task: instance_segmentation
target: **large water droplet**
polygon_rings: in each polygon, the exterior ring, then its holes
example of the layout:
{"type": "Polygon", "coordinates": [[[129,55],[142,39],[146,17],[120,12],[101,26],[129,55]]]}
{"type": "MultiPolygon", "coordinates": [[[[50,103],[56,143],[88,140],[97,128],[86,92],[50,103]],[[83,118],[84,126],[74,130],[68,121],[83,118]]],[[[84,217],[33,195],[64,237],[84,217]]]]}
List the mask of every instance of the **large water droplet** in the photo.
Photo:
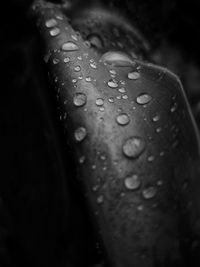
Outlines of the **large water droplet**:
{"type": "Polygon", "coordinates": [[[85,94],[81,93],[76,93],[74,96],[73,101],[74,105],[78,107],[80,107],[86,104],[87,100],[87,98],[85,94]]]}
{"type": "Polygon", "coordinates": [[[152,98],[149,94],[145,93],[142,93],[144,94],[140,94],[136,99],[136,102],[141,105],[144,105],[148,103],[152,100],[152,98]]]}
{"type": "Polygon", "coordinates": [[[142,191],[142,194],[145,199],[151,199],[151,198],[155,197],[156,193],[157,193],[157,189],[155,187],[151,186],[147,188],[142,191]]]}
{"type": "Polygon", "coordinates": [[[98,98],[96,101],[96,105],[98,106],[102,106],[104,104],[104,100],[102,98],[98,98]]]}
{"type": "Polygon", "coordinates": [[[111,52],[107,52],[101,57],[101,61],[102,61],[108,64],[118,67],[124,67],[131,66],[135,65],[135,62],[126,54],[122,52],[118,51],[109,51],[111,52]]]}
{"type": "Polygon", "coordinates": [[[110,79],[107,84],[109,84],[107,85],[111,88],[117,88],[118,86],[118,82],[114,79],[110,79]]]}
{"type": "Polygon", "coordinates": [[[55,27],[57,25],[57,21],[56,20],[52,18],[53,19],[50,19],[45,22],[45,26],[48,28],[55,27]]]}
{"type": "Polygon", "coordinates": [[[125,113],[121,113],[123,114],[118,115],[116,119],[117,123],[120,125],[125,125],[129,124],[130,120],[127,114],[125,113]]]}
{"type": "Polygon", "coordinates": [[[86,135],[87,135],[86,130],[84,127],[80,127],[76,129],[74,135],[76,141],[79,142],[80,142],[85,139],[86,135]]]}
{"type": "Polygon", "coordinates": [[[132,137],[128,139],[127,139],[123,145],[123,152],[125,156],[132,158],[136,158],[140,156],[145,149],[145,142],[142,138],[138,137],[134,136],[136,137],[132,137]]]}
{"type": "Polygon", "coordinates": [[[52,36],[56,36],[60,34],[60,29],[56,27],[51,30],[50,31],[50,35],[52,36]]]}
{"type": "Polygon", "coordinates": [[[125,186],[126,188],[131,190],[135,190],[139,188],[141,184],[141,181],[138,175],[134,174],[134,175],[126,177],[124,181],[125,186]]]}
{"type": "Polygon", "coordinates": [[[70,41],[65,43],[64,43],[61,48],[63,51],[75,51],[79,49],[78,47],[74,42],[70,41]]]}
{"type": "Polygon", "coordinates": [[[137,80],[140,76],[141,75],[137,72],[136,71],[128,73],[128,78],[132,80],[137,80]]]}

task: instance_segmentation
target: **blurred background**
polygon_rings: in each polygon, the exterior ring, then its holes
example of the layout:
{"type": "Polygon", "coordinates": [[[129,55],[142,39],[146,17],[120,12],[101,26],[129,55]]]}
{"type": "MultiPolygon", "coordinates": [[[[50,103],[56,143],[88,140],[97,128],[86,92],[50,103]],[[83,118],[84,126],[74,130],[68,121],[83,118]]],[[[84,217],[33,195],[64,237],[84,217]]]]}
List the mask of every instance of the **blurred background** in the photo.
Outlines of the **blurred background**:
{"type": "MultiPolygon", "coordinates": [[[[49,89],[41,55],[41,45],[34,25],[29,18],[29,11],[32,0],[6,0],[1,2],[1,26],[0,59],[1,73],[0,108],[0,151],[1,155],[0,196],[0,266],[102,266],[102,256],[90,223],[88,211],[84,204],[84,199],[76,183],[72,178],[75,174],[73,163],[58,119],[59,111],[55,109],[55,102],[53,93],[49,89]]],[[[108,7],[117,7],[142,32],[150,44],[152,58],[159,64],[167,67],[179,75],[186,91],[190,104],[199,127],[200,127],[200,41],[199,35],[200,23],[200,2],[196,0],[187,1],[169,0],[104,0],[98,1],[108,7]]],[[[88,6],[93,2],[85,0],[80,3],[88,6]]],[[[75,4],[79,7],[80,1],[76,0],[75,4]]],[[[51,2],[66,2],[55,0],[51,2]]]]}

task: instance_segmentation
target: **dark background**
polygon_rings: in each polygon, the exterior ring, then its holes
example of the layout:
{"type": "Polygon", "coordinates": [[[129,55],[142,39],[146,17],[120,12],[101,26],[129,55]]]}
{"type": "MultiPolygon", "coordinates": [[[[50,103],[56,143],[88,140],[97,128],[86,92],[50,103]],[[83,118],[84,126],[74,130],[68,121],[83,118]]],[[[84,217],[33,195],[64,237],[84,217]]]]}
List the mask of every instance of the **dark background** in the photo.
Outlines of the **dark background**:
{"type": "MultiPolygon", "coordinates": [[[[55,102],[53,94],[49,87],[41,56],[41,46],[36,30],[29,17],[29,10],[32,0],[6,0],[1,2],[0,53],[1,79],[0,102],[0,151],[1,155],[0,182],[0,266],[93,266],[101,262],[101,255],[96,248],[95,235],[91,232],[92,228],[80,189],[72,178],[74,174],[74,166],[70,159],[70,152],[67,148],[63,133],[58,120],[59,111],[55,109],[55,102]]],[[[168,67],[179,75],[184,85],[195,116],[199,124],[200,120],[200,57],[199,53],[200,47],[199,29],[200,23],[200,1],[191,0],[186,2],[169,0],[156,0],[114,1],[102,0],[106,6],[119,8],[143,33],[152,46],[152,56],[158,63],[168,67]]],[[[82,1],[83,4],[90,5],[90,1],[82,1]]]]}

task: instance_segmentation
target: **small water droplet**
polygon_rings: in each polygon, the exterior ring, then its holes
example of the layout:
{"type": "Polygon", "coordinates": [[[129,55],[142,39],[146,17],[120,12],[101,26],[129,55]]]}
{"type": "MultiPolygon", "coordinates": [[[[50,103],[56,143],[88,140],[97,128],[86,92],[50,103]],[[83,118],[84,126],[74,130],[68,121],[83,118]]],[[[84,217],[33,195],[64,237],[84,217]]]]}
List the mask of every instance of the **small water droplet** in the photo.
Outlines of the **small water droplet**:
{"type": "Polygon", "coordinates": [[[71,38],[76,41],[78,40],[78,37],[75,35],[71,35],[71,38]]]}
{"type": "Polygon", "coordinates": [[[155,161],[154,160],[154,156],[152,155],[148,157],[147,160],[149,162],[155,161]]]}
{"type": "Polygon", "coordinates": [[[161,126],[160,128],[159,126],[156,130],[157,133],[160,133],[162,130],[161,126]]]}
{"type": "Polygon", "coordinates": [[[145,142],[142,138],[135,136],[126,140],[124,144],[123,145],[123,151],[124,155],[130,158],[136,158],[140,156],[143,152],[145,149],[145,142]]]}
{"type": "Polygon", "coordinates": [[[96,69],[97,69],[97,64],[95,62],[91,62],[90,65],[91,68],[96,69]]]}
{"type": "Polygon", "coordinates": [[[158,187],[159,186],[163,185],[163,181],[162,180],[158,180],[157,183],[158,187]]]}
{"type": "Polygon", "coordinates": [[[53,63],[54,65],[59,63],[61,61],[59,59],[55,58],[53,58],[53,63]]]}
{"type": "Polygon", "coordinates": [[[138,211],[142,211],[144,207],[142,206],[144,205],[138,205],[137,208],[138,211]]]}
{"type": "Polygon", "coordinates": [[[63,62],[64,60],[64,63],[66,63],[70,62],[70,58],[69,57],[65,57],[67,58],[64,58],[63,62]]]}
{"type": "Polygon", "coordinates": [[[111,69],[110,71],[109,69],[110,74],[114,76],[116,76],[117,72],[116,74],[116,71],[111,69]]]}
{"type": "Polygon", "coordinates": [[[69,42],[64,43],[61,48],[63,51],[75,51],[79,49],[77,45],[73,42],[71,41],[67,41],[69,42]]]}
{"type": "Polygon", "coordinates": [[[47,28],[51,28],[56,26],[57,25],[57,21],[56,20],[52,18],[53,19],[50,19],[45,22],[45,25],[47,28]]]}
{"type": "Polygon", "coordinates": [[[126,188],[130,190],[135,190],[139,188],[141,184],[141,181],[138,175],[134,174],[134,175],[129,176],[125,178],[124,183],[126,188]]]}
{"type": "Polygon", "coordinates": [[[87,82],[91,82],[92,81],[91,77],[87,76],[85,79],[87,82]]]}
{"type": "Polygon", "coordinates": [[[128,73],[128,78],[132,80],[137,80],[140,76],[141,75],[137,72],[136,71],[128,73]]]}
{"type": "Polygon", "coordinates": [[[55,36],[59,35],[60,33],[60,29],[56,27],[51,30],[50,31],[50,35],[54,37],[55,36]]]}
{"type": "Polygon", "coordinates": [[[81,67],[79,66],[75,66],[74,69],[77,73],[78,72],[81,70],[81,67]]]}
{"type": "Polygon", "coordinates": [[[105,109],[104,107],[100,107],[99,109],[102,113],[103,111],[104,113],[105,109]]]}
{"type": "Polygon", "coordinates": [[[123,114],[118,115],[116,119],[117,123],[120,125],[125,125],[129,124],[130,120],[127,114],[125,113],[121,113],[123,114]]]}
{"type": "Polygon", "coordinates": [[[114,79],[110,79],[107,84],[109,84],[107,85],[111,88],[117,88],[118,86],[118,82],[114,79]]]}
{"type": "Polygon", "coordinates": [[[102,204],[104,200],[104,199],[103,195],[99,195],[101,196],[98,196],[97,201],[98,204],[102,204]]]}
{"type": "Polygon", "coordinates": [[[172,113],[176,111],[178,107],[178,104],[175,102],[170,109],[170,110],[172,113]]]}
{"type": "Polygon", "coordinates": [[[149,103],[152,99],[152,98],[149,94],[145,93],[142,93],[144,94],[140,94],[136,99],[136,102],[141,105],[143,105],[149,103]]]}
{"type": "Polygon", "coordinates": [[[127,98],[128,100],[128,96],[127,95],[123,95],[122,98],[126,100],[127,98]]]}
{"type": "Polygon", "coordinates": [[[155,187],[151,186],[147,188],[142,191],[142,194],[145,199],[151,199],[151,198],[155,197],[156,193],[157,193],[157,189],[155,187]]]}
{"type": "Polygon", "coordinates": [[[76,141],[79,142],[83,141],[85,139],[86,135],[87,135],[86,130],[84,127],[80,127],[76,129],[74,135],[76,141]]]}
{"type": "Polygon", "coordinates": [[[164,156],[165,152],[163,151],[161,151],[160,154],[161,157],[164,156]]]}
{"type": "Polygon", "coordinates": [[[158,114],[154,116],[152,120],[154,121],[152,122],[156,122],[159,121],[160,118],[158,114]]]}
{"type": "Polygon", "coordinates": [[[73,101],[74,105],[78,107],[80,107],[86,104],[87,100],[87,98],[85,94],[81,93],[76,93],[74,96],[73,101]]]}
{"type": "Polygon", "coordinates": [[[131,58],[131,57],[124,53],[119,51],[109,51],[111,52],[107,52],[101,57],[101,61],[102,61],[108,64],[118,67],[124,67],[131,66],[135,65],[135,63],[131,58]]]}
{"type": "Polygon", "coordinates": [[[102,106],[104,104],[104,100],[101,98],[97,98],[96,101],[96,105],[98,106],[102,106]]]}
{"type": "Polygon", "coordinates": [[[103,45],[103,41],[101,39],[99,35],[95,34],[92,34],[87,37],[89,38],[87,38],[90,43],[92,47],[94,47],[98,49],[102,49],[103,45]]]}
{"type": "Polygon", "coordinates": [[[85,162],[85,156],[81,156],[79,159],[79,163],[82,164],[85,162]]]}
{"type": "Polygon", "coordinates": [[[121,93],[125,93],[126,92],[125,88],[121,87],[123,88],[119,88],[118,91],[121,93]]]}
{"type": "Polygon", "coordinates": [[[114,98],[112,97],[111,97],[107,100],[111,103],[115,102],[114,101],[114,98]]]}

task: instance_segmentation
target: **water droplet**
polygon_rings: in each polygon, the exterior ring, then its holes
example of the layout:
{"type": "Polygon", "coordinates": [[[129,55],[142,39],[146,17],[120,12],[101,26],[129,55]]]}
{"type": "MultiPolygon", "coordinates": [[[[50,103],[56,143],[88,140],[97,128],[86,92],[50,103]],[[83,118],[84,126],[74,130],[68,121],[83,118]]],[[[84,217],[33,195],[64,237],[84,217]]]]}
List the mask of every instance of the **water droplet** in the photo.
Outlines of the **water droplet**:
{"type": "Polygon", "coordinates": [[[154,156],[152,155],[148,157],[147,160],[149,162],[155,161],[154,160],[154,156]]]}
{"type": "Polygon", "coordinates": [[[135,65],[134,61],[126,54],[122,52],[114,51],[109,51],[111,52],[107,52],[101,57],[101,61],[102,61],[108,64],[118,67],[124,67],[131,66],[135,65]]]}
{"type": "Polygon", "coordinates": [[[80,107],[86,104],[87,100],[87,98],[85,94],[81,93],[76,93],[74,96],[73,101],[74,105],[78,107],[80,107]]]}
{"type": "Polygon", "coordinates": [[[76,41],[78,40],[78,37],[75,35],[71,35],[71,38],[76,41]]]}
{"type": "Polygon", "coordinates": [[[99,204],[103,203],[104,199],[103,195],[100,195],[99,197],[98,195],[97,202],[99,204]]]}
{"type": "Polygon", "coordinates": [[[141,75],[137,72],[136,71],[128,73],[128,78],[132,80],[137,80],[140,76],[141,75]]]}
{"type": "Polygon", "coordinates": [[[134,175],[126,177],[124,181],[125,186],[126,188],[131,190],[135,190],[139,188],[141,184],[141,181],[138,175],[134,174],[134,175]]]}
{"type": "Polygon", "coordinates": [[[109,69],[110,74],[115,76],[117,74],[116,71],[111,69],[110,71],[109,69]]]}
{"type": "Polygon", "coordinates": [[[97,106],[102,106],[104,104],[104,100],[101,98],[97,98],[96,103],[97,106]]]}
{"type": "Polygon", "coordinates": [[[79,159],[79,163],[82,164],[85,162],[85,156],[81,156],[79,159]]]}
{"type": "Polygon", "coordinates": [[[81,67],[79,66],[75,66],[74,69],[77,73],[78,72],[81,70],[81,67]]]}
{"type": "Polygon", "coordinates": [[[138,205],[137,209],[138,211],[142,211],[144,207],[142,206],[144,205],[138,205]]]}
{"type": "Polygon", "coordinates": [[[154,121],[152,122],[156,122],[159,121],[160,118],[159,115],[155,115],[152,120],[154,121]]]}
{"type": "Polygon", "coordinates": [[[130,158],[136,158],[140,156],[145,149],[145,141],[139,137],[135,136],[136,137],[132,137],[126,140],[123,146],[123,151],[124,155],[130,158]]]}
{"type": "Polygon", "coordinates": [[[91,82],[92,81],[91,77],[87,76],[85,79],[87,82],[91,82]]]}
{"type": "Polygon", "coordinates": [[[107,100],[111,103],[115,102],[114,101],[114,98],[112,97],[111,97],[107,100]]]}
{"type": "Polygon", "coordinates": [[[95,62],[91,62],[90,65],[91,68],[96,69],[97,68],[97,64],[95,62]]]}
{"type": "Polygon", "coordinates": [[[63,51],[75,51],[79,49],[78,47],[74,42],[70,41],[65,43],[64,43],[61,48],[63,51]]]}
{"type": "Polygon", "coordinates": [[[107,84],[109,84],[107,85],[111,88],[117,88],[118,86],[118,82],[114,79],[110,79],[107,84]]]}
{"type": "Polygon", "coordinates": [[[57,25],[57,21],[54,19],[50,19],[45,22],[45,26],[48,28],[55,27],[57,25]]]}
{"type": "Polygon", "coordinates": [[[142,191],[142,194],[145,199],[151,199],[151,198],[155,197],[156,193],[157,193],[157,189],[155,187],[151,186],[147,188],[142,191]]]}
{"type": "Polygon", "coordinates": [[[118,115],[116,119],[117,123],[120,125],[127,125],[130,121],[130,120],[127,114],[125,113],[121,113],[123,114],[118,115]]]}
{"type": "Polygon", "coordinates": [[[157,133],[160,133],[162,130],[161,126],[160,128],[159,126],[156,130],[157,133]]]}
{"type": "Polygon", "coordinates": [[[152,99],[152,98],[149,94],[145,93],[142,93],[144,94],[140,94],[136,99],[136,102],[141,105],[143,105],[149,103],[152,99]]]}
{"type": "Polygon", "coordinates": [[[60,34],[60,29],[56,27],[51,30],[50,31],[50,35],[52,36],[56,36],[60,34]]]}
{"type": "Polygon", "coordinates": [[[125,88],[121,87],[123,88],[119,88],[118,91],[121,93],[125,93],[126,92],[125,88]]]}
{"type": "Polygon", "coordinates": [[[175,102],[170,109],[170,110],[172,113],[176,111],[178,106],[179,105],[175,102]]]}
{"type": "Polygon", "coordinates": [[[87,38],[93,48],[94,47],[100,49],[103,47],[103,41],[101,39],[99,35],[95,34],[91,34],[91,35],[87,37],[89,38],[87,38]]]}
{"type": "Polygon", "coordinates": [[[124,99],[128,99],[128,96],[127,95],[123,95],[122,98],[124,99]]]}
{"type": "Polygon", "coordinates": [[[64,60],[64,63],[66,63],[70,62],[70,58],[69,57],[65,57],[67,58],[64,58],[63,62],[64,60]]]}
{"type": "Polygon", "coordinates": [[[59,63],[61,61],[59,59],[55,58],[54,57],[53,62],[54,65],[59,63]]]}
{"type": "Polygon", "coordinates": [[[79,142],[80,142],[85,139],[86,135],[87,135],[86,130],[84,127],[80,127],[76,129],[74,135],[76,141],[79,142]]]}
{"type": "Polygon", "coordinates": [[[105,108],[104,107],[100,107],[99,110],[102,112],[104,112],[105,108]]]}

